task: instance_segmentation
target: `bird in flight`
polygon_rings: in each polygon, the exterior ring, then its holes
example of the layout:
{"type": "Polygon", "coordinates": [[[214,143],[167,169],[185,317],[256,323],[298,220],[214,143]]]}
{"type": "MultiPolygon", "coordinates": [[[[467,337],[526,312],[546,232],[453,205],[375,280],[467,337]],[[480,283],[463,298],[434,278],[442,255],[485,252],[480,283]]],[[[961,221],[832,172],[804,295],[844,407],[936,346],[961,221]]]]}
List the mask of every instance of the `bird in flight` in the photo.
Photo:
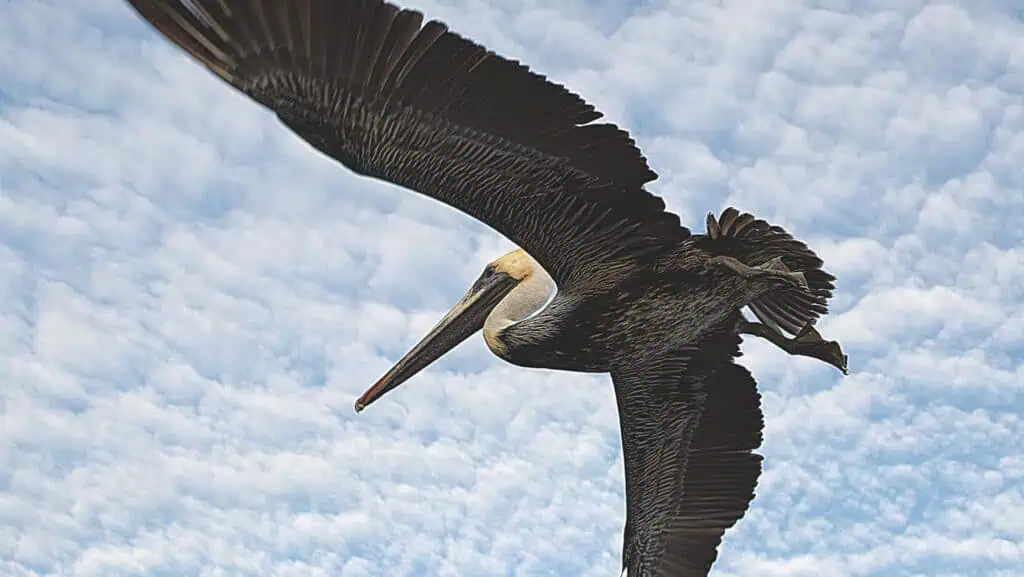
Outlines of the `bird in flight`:
{"type": "Polygon", "coordinates": [[[645,185],[657,177],[628,133],[613,124],[596,122],[603,115],[572,91],[448,29],[446,24],[380,0],[126,0],[150,25],[231,86],[272,111],[282,123],[315,148],[359,174],[387,181],[434,198],[487,224],[521,247],[493,261],[449,313],[354,404],[362,411],[479,330],[492,353],[517,366],[611,374],[619,415],[625,474],[626,509],[621,564],[629,577],[695,577],[709,574],[723,536],[748,510],[761,469],[762,413],[756,383],[748,370],[735,363],[743,335],[763,338],[789,353],[819,359],[847,373],[847,359],[838,343],[824,340],[813,325],[826,311],[835,280],[814,252],[781,228],[731,207],[707,217],[705,233],[693,234],[645,185]],[[758,319],[747,320],[744,307],[758,319]]]}

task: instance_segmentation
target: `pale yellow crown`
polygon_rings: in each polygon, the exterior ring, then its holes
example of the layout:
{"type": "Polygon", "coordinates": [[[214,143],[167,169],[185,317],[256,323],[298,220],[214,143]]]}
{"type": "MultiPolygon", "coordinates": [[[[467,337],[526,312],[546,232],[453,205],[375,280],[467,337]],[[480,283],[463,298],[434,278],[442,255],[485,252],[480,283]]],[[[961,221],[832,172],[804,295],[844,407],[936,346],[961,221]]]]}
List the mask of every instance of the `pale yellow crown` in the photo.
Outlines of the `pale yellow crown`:
{"type": "Polygon", "coordinates": [[[492,261],[491,265],[496,272],[502,272],[517,280],[521,281],[532,275],[536,265],[534,259],[522,249],[516,249],[492,261]]]}

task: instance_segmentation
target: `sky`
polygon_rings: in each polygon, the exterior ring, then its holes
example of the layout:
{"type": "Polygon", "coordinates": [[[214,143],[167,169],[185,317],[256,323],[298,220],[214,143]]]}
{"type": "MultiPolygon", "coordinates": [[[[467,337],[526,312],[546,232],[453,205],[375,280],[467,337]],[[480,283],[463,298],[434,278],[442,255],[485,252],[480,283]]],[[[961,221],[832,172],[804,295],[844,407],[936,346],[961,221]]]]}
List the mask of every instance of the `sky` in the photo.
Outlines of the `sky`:
{"type": "MultiPolygon", "coordinates": [[[[426,331],[510,242],[456,210],[385,183],[361,178],[321,155],[157,35],[119,0],[7,0],[0,9],[0,466],[0,574],[11,577],[230,576],[613,576],[619,570],[624,501],[618,424],[610,378],[513,367],[496,358],[478,336],[358,416],[352,401],[426,331]]],[[[712,576],[1021,576],[1024,559],[1024,19],[1018,1],[925,2],[912,0],[660,0],[656,1],[422,0],[413,7],[573,88],[633,134],[661,177],[650,186],[694,231],[703,231],[704,214],[732,205],[783,226],[815,249],[838,279],[831,313],[818,327],[850,355],[849,377],[811,359],[791,357],[763,342],[744,342],[742,362],[758,380],[765,410],[764,472],[748,515],[727,533],[712,576]]]]}

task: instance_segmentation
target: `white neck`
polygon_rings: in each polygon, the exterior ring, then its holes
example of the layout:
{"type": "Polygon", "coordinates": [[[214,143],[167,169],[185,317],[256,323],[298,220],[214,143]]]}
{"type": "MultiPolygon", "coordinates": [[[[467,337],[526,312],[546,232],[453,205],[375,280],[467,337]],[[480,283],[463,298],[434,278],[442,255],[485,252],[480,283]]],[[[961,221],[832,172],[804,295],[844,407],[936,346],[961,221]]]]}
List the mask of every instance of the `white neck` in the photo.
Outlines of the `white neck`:
{"type": "Polygon", "coordinates": [[[556,285],[554,281],[542,267],[535,265],[531,274],[513,289],[492,311],[486,319],[483,331],[485,340],[492,351],[499,355],[505,352],[505,348],[498,338],[498,333],[507,327],[529,318],[543,310],[555,294],[556,285]]]}

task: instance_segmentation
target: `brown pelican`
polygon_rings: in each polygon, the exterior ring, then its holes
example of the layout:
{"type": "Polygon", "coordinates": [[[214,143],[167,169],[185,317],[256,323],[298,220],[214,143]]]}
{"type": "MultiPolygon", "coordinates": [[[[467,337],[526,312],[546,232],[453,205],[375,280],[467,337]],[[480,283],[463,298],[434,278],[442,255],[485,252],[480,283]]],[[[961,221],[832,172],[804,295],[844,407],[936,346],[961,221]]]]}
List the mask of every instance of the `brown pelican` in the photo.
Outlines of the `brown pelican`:
{"type": "Polygon", "coordinates": [[[445,24],[379,0],[127,0],[145,20],[230,85],[266,107],[302,139],[355,172],[388,181],[432,197],[485,222],[521,247],[488,265],[463,298],[424,339],[356,402],[358,412],[480,329],[491,351],[514,365],[611,374],[620,417],[627,501],[621,563],[630,576],[703,576],[709,572],[724,532],[744,516],[761,470],[762,412],[754,378],[736,363],[742,334],[763,337],[790,353],[817,358],[846,371],[846,359],[837,343],[824,340],[813,327],[831,297],[834,279],[813,252],[782,229],[731,208],[707,219],[706,234],[691,234],[644,185],[657,178],[628,134],[612,124],[593,123],[603,115],[571,91],[448,30],[445,24]],[[760,322],[745,320],[742,308],[749,307],[760,322]]]}

